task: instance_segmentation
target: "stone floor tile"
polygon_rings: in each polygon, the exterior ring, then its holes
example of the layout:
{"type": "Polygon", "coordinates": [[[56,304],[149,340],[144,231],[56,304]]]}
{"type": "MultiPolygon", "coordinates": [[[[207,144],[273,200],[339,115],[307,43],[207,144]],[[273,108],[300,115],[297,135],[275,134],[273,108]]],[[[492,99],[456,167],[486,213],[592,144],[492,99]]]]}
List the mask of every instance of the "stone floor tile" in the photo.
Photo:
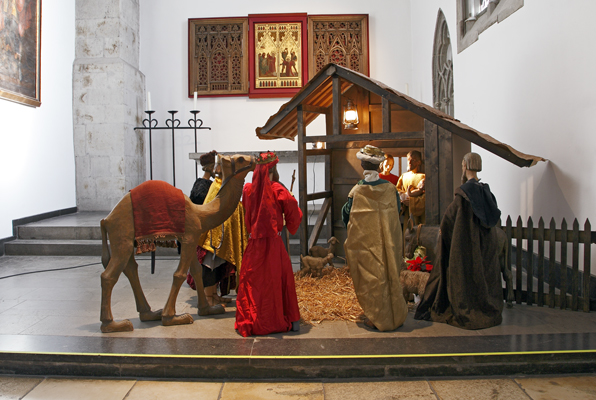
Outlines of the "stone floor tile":
{"type": "Polygon", "coordinates": [[[21,315],[1,314],[0,312],[0,335],[15,335],[20,334],[46,319],[46,316],[38,315],[21,315]]]}
{"type": "Polygon", "coordinates": [[[359,400],[364,399],[387,400],[404,400],[408,399],[425,400],[436,400],[437,398],[430,387],[427,381],[422,380],[418,381],[402,381],[380,382],[361,382],[339,383],[324,383],[325,400],[359,400]]]}
{"type": "Polygon", "coordinates": [[[22,400],[79,400],[83,399],[88,400],[119,400],[124,399],[135,383],[135,380],[119,380],[63,379],[45,379],[28,394],[22,400]]]}
{"type": "Polygon", "coordinates": [[[518,378],[516,380],[520,385],[533,400],[556,400],[560,399],[571,400],[581,400],[596,399],[596,376],[565,376],[563,377],[518,378]]]}
{"type": "Polygon", "coordinates": [[[21,399],[36,386],[43,380],[40,378],[17,377],[5,376],[0,376],[0,399],[5,400],[16,400],[21,399]]]}
{"type": "Polygon", "coordinates": [[[96,330],[100,331],[99,313],[99,309],[95,315],[83,317],[77,316],[48,316],[31,326],[25,328],[19,333],[23,335],[48,335],[71,336],[91,336],[96,330]]]}
{"type": "Polygon", "coordinates": [[[477,379],[469,380],[462,379],[458,380],[434,380],[429,382],[440,400],[483,400],[487,399],[498,400],[528,400],[528,397],[522,389],[511,379],[477,379]]]}
{"type": "Polygon", "coordinates": [[[290,400],[324,400],[323,383],[303,383],[299,382],[291,383],[271,383],[225,382],[220,399],[221,400],[244,400],[248,399],[271,400],[285,399],[290,400]]]}
{"type": "Polygon", "coordinates": [[[138,381],[134,386],[126,398],[126,400],[212,400],[218,400],[223,383],[211,382],[179,382],[157,381],[138,381]]]}

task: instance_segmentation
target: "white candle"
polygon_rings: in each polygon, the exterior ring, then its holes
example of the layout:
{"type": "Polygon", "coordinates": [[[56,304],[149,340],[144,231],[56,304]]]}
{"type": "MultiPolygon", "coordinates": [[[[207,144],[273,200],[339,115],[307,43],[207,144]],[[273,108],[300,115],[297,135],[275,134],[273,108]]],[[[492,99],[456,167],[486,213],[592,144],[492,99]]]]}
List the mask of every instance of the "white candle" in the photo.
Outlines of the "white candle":
{"type": "Polygon", "coordinates": [[[152,111],[151,106],[151,97],[150,92],[147,92],[147,111],[152,111]]]}
{"type": "Polygon", "coordinates": [[[405,89],[406,93],[404,94],[409,95],[409,86],[406,82],[405,87],[405,89]]]}
{"type": "Polygon", "coordinates": [[[195,107],[192,109],[196,111],[197,109],[197,93],[195,90],[194,95],[194,104],[193,106],[195,107]]]}

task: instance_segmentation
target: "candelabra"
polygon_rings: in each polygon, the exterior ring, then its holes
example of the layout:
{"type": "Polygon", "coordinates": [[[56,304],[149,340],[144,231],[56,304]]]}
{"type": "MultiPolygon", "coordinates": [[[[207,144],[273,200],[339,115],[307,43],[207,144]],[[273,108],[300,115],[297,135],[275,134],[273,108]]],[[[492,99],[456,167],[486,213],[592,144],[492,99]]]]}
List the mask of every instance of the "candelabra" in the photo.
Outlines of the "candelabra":
{"type": "MultiPolygon", "coordinates": [[[[151,181],[153,179],[152,170],[152,130],[171,130],[172,144],[173,179],[173,186],[176,186],[175,175],[175,130],[194,130],[195,142],[195,153],[197,153],[197,130],[206,129],[211,130],[211,127],[203,127],[203,120],[196,118],[200,110],[194,110],[190,111],[193,117],[188,120],[188,126],[180,126],[180,120],[175,117],[175,116],[178,111],[167,111],[171,114],[170,118],[165,121],[166,126],[158,126],[158,121],[151,116],[156,111],[148,110],[144,112],[148,114],[148,118],[143,120],[143,126],[135,127],[134,130],[148,130],[149,135],[150,177],[151,181]]],[[[198,166],[195,166],[196,178],[198,178],[198,166]]]]}

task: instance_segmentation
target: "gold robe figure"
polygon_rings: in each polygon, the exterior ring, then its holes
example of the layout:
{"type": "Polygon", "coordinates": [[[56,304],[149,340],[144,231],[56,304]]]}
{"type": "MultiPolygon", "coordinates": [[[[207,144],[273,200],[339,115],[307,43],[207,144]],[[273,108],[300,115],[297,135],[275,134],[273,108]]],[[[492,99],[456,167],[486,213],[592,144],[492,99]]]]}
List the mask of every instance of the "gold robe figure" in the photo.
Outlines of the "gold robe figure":
{"type": "Polygon", "coordinates": [[[381,331],[388,331],[396,329],[404,323],[408,312],[399,277],[399,272],[402,261],[402,232],[398,214],[397,194],[393,184],[380,180],[370,183],[362,181],[351,190],[347,205],[351,203],[347,228],[347,239],[344,246],[346,256],[357,297],[366,317],[381,331]]]}

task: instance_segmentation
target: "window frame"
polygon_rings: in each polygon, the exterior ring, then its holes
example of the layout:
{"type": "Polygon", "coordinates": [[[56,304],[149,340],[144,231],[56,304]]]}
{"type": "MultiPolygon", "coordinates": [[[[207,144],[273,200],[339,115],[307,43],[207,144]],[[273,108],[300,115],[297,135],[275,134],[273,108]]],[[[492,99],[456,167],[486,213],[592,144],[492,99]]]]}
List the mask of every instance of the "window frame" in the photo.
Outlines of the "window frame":
{"type": "Polygon", "coordinates": [[[457,52],[460,53],[478,40],[479,35],[494,24],[502,21],[521,8],[524,4],[524,0],[489,0],[488,6],[482,11],[473,14],[469,12],[470,4],[479,5],[481,0],[457,0],[457,52]]]}

